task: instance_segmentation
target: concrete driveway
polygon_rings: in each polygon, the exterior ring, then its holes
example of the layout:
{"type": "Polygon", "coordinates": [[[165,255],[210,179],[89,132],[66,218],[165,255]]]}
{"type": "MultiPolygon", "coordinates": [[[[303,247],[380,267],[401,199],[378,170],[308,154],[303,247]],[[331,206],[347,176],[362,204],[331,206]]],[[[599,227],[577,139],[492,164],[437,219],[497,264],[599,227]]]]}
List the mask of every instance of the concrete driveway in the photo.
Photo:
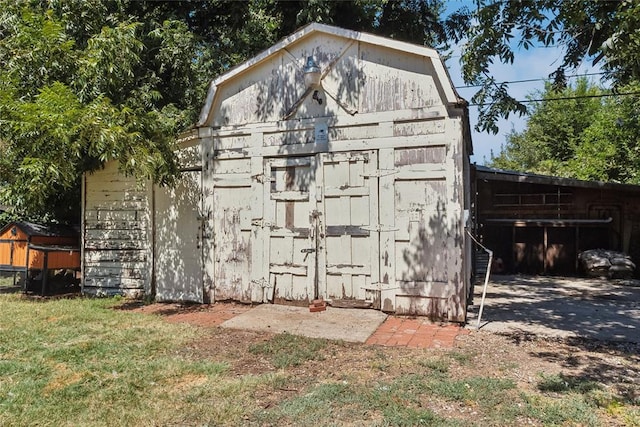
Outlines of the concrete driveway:
{"type": "MultiPolygon", "coordinates": [[[[488,285],[484,308],[480,325],[481,330],[493,332],[523,332],[542,336],[563,337],[580,337],[601,340],[640,343],[640,281],[518,276],[492,276],[488,285]]],[[[478,284],[475,289],[474,304],[471,308],[467,327],[475,330],[481,297],[483,284],[478,284]]]]}

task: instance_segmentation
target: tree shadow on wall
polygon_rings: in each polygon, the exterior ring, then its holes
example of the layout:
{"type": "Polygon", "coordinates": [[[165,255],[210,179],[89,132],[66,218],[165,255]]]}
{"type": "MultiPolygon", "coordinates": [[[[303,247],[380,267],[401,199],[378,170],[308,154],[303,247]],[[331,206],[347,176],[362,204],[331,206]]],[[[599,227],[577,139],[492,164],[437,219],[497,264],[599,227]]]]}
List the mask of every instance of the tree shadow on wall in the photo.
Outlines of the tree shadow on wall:
{"type": "Polygon", "coordinates": [[[155,265],[156,291],[158,298],[164,301],[190,301],[203,302],[202,275],[201,231],[202,224],[200,171],[186,171],[181,173],[177,184],[172,188],[166,188],[156,187],[155,232],[155,265]]]}
{"type": "MultiPolygon", "coordinates": [[[[367,78],[363,69],[357,65],[352,57],[345,53],[352,46],[353,42],[345,44],[341,52],[326,52],[317,47],[301,51],[298,58],[286,53],[282,53],[283,62],[281,67],[274,67],[269,75],[255,82],[256,106],[254,113],[259,122],[280,122],[286,132],[300,128],[300,120],[322,118],[330,125],[334,123],[337,115],[342,114],[356,115],[358,108],[358,94],[367,78]],[[319,85],[307,88],[305,84],[305,64],[308,57],[313,57],[320,68],[322,77],[319,85]]],[[[304,139],[297,141],[289,141],[289,143],[312,143],[313,139],[304,139]]]]}
{"type": "Polygon", "coordinates": [[[450,271],[452,267],[462,264],[463,242],[462,231],[454,219],[447,215],[444,200],[439,200],[434,211],[427,221],[409,221],[409,240],[402,252],[402,258],[405,265],[399,279],[401,292],[407,295],[414,294],[424,296],[425,291],[430,299],[427,315],[436,318],[446,317],[450,314],[454,318],[460,317],[465,309],[463,277],[459,277],[458,271],[450,271]],[[451,289],[450,282],[457,284],[458,289],[451,289]],[[425,288],[420,292],[415,288],[421,286],[425,288]],[[445,310],[450,310],[450,313],[440,313],[445,310]]]}

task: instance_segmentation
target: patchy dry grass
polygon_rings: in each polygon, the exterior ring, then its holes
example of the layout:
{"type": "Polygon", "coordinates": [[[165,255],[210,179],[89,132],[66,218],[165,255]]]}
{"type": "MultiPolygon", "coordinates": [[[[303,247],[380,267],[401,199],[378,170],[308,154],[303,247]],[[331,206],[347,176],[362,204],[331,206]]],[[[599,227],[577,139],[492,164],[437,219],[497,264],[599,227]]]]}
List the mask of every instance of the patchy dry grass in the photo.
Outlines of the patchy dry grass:
{"type": "Polygon", "coordinates": [[[314,360],[322,360],[323,358],[321,350],[325,349],[327,343],[326,340],[309,338],[283,333],[274,337],[268,341],[250,345],[249,352],[253,354],[268,356],[272,364],[277,368],[285,368],[300,365],[307,361],[314,360]]]}
{"type": "Polygon", "coordinates": [[[35,301],[16,295],[0,295],[0,425],[102,426],[147,425],[423,425],[446,426],[490,425],[640,425],[637,351],[562,342],[536,341],[516,342],[507,337],[477,333],[464,337],[455,350],[422,350],[371,346],[304,338],[287,334],[275,335],[169,323],[160,316],[113,309],[123,304],[117,299],[95,300],[83,299],[35,301]]]}

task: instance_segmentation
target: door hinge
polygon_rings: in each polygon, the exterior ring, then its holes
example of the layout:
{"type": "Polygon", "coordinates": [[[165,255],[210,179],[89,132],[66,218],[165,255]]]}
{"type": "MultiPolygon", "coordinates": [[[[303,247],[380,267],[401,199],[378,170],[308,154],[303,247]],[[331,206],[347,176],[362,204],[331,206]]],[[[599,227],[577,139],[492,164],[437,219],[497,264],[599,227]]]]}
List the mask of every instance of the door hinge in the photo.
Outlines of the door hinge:
{"type": "Polygon", "coordinates": [[[377,224],[379,225],[370,225],[360,226],[360,228],[364,230],[378,232],[382,232],[399,231],[399,228],[394,227],[385,225],[381,225],[377,224]]]}
{"type": "Polygon", "coordinates": [[[276,224],[269,222],[265,221],[262,219],[252,219],[251,224],[252,226],[256,226],[264,228],[275,228],[276,226],[276,224]]]}
{"type": "Polygon", "coordinates": [[[276,180],[268,176],[263,173],[264,174],[259,174],[253,175],[252,174],[251,179],[256,181],[260,183],[273,182],[276,180]]]}
{"type": "Polygon", "coordinates": [[[366,177],[364,178],[373,177],[381,177],[393,175],[399,173],[399,169],[378,169],[368,173],[360,174],[361,177],[366,177]]]}

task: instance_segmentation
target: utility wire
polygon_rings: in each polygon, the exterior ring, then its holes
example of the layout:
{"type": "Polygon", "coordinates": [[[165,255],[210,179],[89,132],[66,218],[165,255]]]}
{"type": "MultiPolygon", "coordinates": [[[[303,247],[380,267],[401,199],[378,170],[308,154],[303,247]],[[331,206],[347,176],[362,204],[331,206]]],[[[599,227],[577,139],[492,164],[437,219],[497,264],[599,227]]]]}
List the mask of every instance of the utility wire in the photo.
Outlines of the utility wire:
{"type": "MultiPolygon", "coordinates": [[[[524,103],[530,103],[550,101],[574,100],[581,99],[587,99],[608,97],[623,96],[633,96],[640,95],[640,91],[633,91],[635,92],[617,93],[610,93],[590,95],[583,95],[563,97],[548,98],[532,99],[522,100],[518,100],[515,102],[524,103]]],[[[472,103],[474,104],[469,104],[469,106],[482,106],[486,104],[472,103]]]]}
{"type": "MultiPolygon", "coordinates": [[[[510,81],[498,82],[495,84],[509,84],[524,83],[544,81],[551,81],[547,78],[534,78],[536,79],[530,79],[518,80],[510,81]]],[[[585,76],[589,76],[602,75],[606,73],[602,72],[595,72],[593,73],[588,73],[571,76],[565,76],[568,78],[576,78],[585,76]]],[[[479,85],[457,86],[454,88],[459,89],[474,88],[484,86],[479,84],[479,85]]]]}

